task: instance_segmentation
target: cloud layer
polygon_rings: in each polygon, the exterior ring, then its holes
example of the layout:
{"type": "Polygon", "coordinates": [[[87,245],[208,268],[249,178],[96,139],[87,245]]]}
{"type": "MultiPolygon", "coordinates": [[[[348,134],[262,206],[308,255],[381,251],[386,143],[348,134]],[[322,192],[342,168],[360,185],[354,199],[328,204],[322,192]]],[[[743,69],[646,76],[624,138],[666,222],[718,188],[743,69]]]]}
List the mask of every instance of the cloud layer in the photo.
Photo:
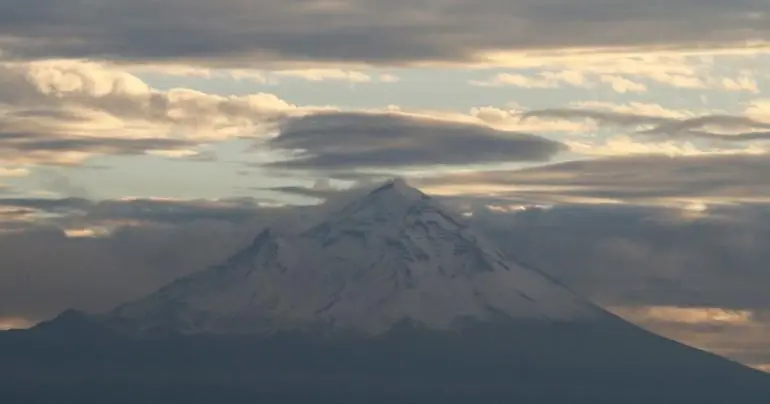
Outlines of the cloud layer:
{"type": "Polygon", "coordinates": [[[673,157],[651,155],[645,156],[619,157],[574,161],[521,170],[476,171],[472,173],[444,175],[421,179],[421,183],[439,193],[460,195],[472,193],[509,197],[513,200],[542,203],[587,203],[682,204],[691,201],[695,201],[719,204],[741,202],[767,202],[770,198],[770,185],[766,174],[770,168],[770,159],[764,156],[713,156],[673,157]]]}
{"type": "Polygon", "coordinates": [[[468,4],[441,0],[397,1],[385,3],[372,0],[311,1],[307,0],[263,0],[256,8],[253,3],[240,0],[223,0],[215,5],[205,0],[155,2],[148,0],[125,2],[114,0],[81,1],[73,0],[9,0],[0,4],[0,43],[8,54],[23,57],[75,57],[145,60],[195,60],[209,63],[248,64],[256,62],[295,61],[335,61],[398,64],[431,61],[479,61],[485,53],[527,49],[547,49],[571,47],[716,46],[770,39],[770,20],[767,3],[759,0],[719,1],[674,0],[641,3],[628,0],[537,1],[533,0],[484,0],[468,4]]]}
{"type": "Polygon", "coordinates": [[[521,115],[524,120],[532,118],[559,120],[580,120],[589,119],[603,125],[625,128],[629,128],[639,135],[646,135],[651,137],[662,136],[677,138],[698,138],[722,142],[739,142],[762,141],[770,140],[770,121],[766,120],[770,115],[770,109],[759,111],[755,108],[750,110],[761,119],[745,115],[712,114],[699,116],[681,117],[652,114],[646,114],[642,112],[600,109],[578,108],[549,109],[529,111],[521,115]]]}

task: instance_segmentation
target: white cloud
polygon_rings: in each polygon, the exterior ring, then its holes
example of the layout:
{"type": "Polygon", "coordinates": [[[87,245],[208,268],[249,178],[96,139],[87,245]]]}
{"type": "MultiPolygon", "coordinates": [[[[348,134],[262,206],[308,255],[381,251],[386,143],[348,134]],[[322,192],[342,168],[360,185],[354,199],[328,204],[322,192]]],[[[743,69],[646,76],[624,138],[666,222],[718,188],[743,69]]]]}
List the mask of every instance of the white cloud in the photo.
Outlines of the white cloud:
{"type": "Polygon", "coordinates": [[[553,88],[558,87],[558,82],[536,77],[529,77],[521,74],[501,73],[485,81],[471,81],[471,84],[479,86],[489,87],[504,86],[513,86],[527,88],[553,88]]]}
{"type": "Polygon", "coordinates": [[[609,84],[615,92],[622,93],[627,93],[632,92],[637,93],[642,92],[646,92],[647,88],[644,84],[632,81],[621,76],[613,75],[600,75],[600,81],[604,83],[609,84]]]}
{"type": "Polygon", "coordinates": [[[521,115],[524,111],[517,108],[507,109],[502,109],[490,106],[473,108],[470,112],[470,115],[487,124],[496,128],[526,132],[541,133],[557,132],[566,133],[575,133],[582,134],[595,132],[597,129],[597,125],[588,119],[581,122],[564,120],[553,120],[536,118],[522,120],[521,115]]]}
{"type": "Polygon", "coordinates": [[[732,310],[716,307],[687,307],[665,306],[648,306],[644,307],[615,307],[611,310],[620,315],[630,317],[637,321],[645,322],[652,321],[679,323],[697,325],[745,325],[753,322],[753,313],[749,310],[732,310]]]}
{"type": "Polygon", "coordinates": [[[487,87],[512,86],[526,88],[537,88],[542,89],[553,88],[557,88],[565,84],[578,87],[585,87],[589,85],[586,80],[585,76],[579,72],[566,70],[560,71],[545,71],[533,76],[526,76],[522,74],[514,73],[500,73],[487,80],[481,81],[471,81],[471,84],[478,86],[487,87]]]}
{"type": "Polygon", "coordinates": [[[26,319],[18,317],[0,317],[0,331],[10,330],[17,329],[25,329],[30,327],[34,325],[35,323],[26,319]]]}
{"type": "Polygon", "coordinates": [[[730,147],[707,147],[697,146],[694,142],[683,140],[667,140],[663,141],[637,140],[628,135],[617,135],[606,138],[598,138],[591,140],[563,140],[569,146],[572,152],[585,156],[599,157],[645,155],[688,156],[711,155],[764,155],[770,152],[769,148],[759,144],[741,145],[730,147]]]}
{"type": "Polygon", "coordinates": [[[192,149],[180,149],[176,150],[151,150],[147,152],[148,154],[171,158],[178,158],[195,156],[200,154],[199,151],[192,149]]]}
{"type": "Polygon", "coordinates": [[[752,101],[745,107],[744,112],[746,115],[756,120],[770,122],[770,99],[757,99],[752,101]]]}
{"type": "Polygon", "coordinates": [[[352,83],[365,83],[372,82],[373,78],[369,75],[359,71],[338,69],[330,69],[321,68],[317,69],[289,70],[275,72],[272,74],[279,76],[296,78],[300,78],[305,80],[317,82],[331,80],[340,81],[344,81],[352,83]]]}
{"type": "Polygon", "coordinates": [[[0,167],[0,177],[21,177],[29,175],[29,170],[25,168],[8,168],[0,167]]]}
{"type": "Polygon", "coordinates": [[[165,91],[155,90],[137,76],[115,65],[85,61],[63,60],[49,60],[32,62],[0,62],[0,113],[3,117],[3,131],[6,135],[0,146],[0,164],[14,166],[33,164],[79,164],[95,154],[140,154],[144,151],[179,157],[191,154],[191,149],[197,144],[216,142],[240,136],[256,137],[268,135],[273,121],[287,115],[309,113],[326,107],[297,107],[273,94],[261,93],[236,96],[217,95],[184,88],[176,88],[165,91]]]}
{"type": "Polygon", "coordinates": [[[105,229],[99,228],[72,228],[63,230],[66,237],[71,238],[94,238],[103,237],[109,235],[109,231],[105,229]]]}
{"type": "Polygon", "coordinates": [[[753,78],[745,75],[736,78],[732,78],[726,77],[721,79],[721,85],[725,90],[730,91],[742,91],[754,93],[759,93],[759,87],[757,81],[753,78]]]}
{"type": "Polygon", "coordinates": [[[390,73],[383,73],[385,74],[380,74],[378,78],[380,82],[387,83],[395,83],[401,81],[400,77],[390,73]]]}
{"type": "MultiPolygon", "coordinates": [[[[520,52],[493,54],[487,56],[488,63],[481,67],[507,67],[518,71],[528,70],[567,71],[586,78],[589,83],[597,79],[608,83],[619,82],[618,77],[638,84],[632,87],[641,92],[641,86],[648,84],[638,80],[646,80],[658,84],[682,89],[739,91],[757,93],[759,85],[751,71],[742,71],[734,77],[724,76],[715,72],[716,60],[723,58],[731,58],[729,63],[737,64],[741,62],[751,61],[758,56],[770,54],[768,47],[744,47],[746,48],[700,50],[696,51],[674,50],[621,51],[606,49],[575,49],[571,50],[520,52]]],[[[512,71],[508,80],[522,81],[520,72],[512,71]]],[[[490,80],[476,84],[501,85],[505,80],[490,80]]],[[[541,78],[540,85],[553,84],[541,78]]],[[[625,87],[619,84],[620,89],[625,87]]]]}
{"type": "Polygon", "coordinates": [[[617,103],[602,101],[576,101],[569,105],[576,108],[587,109],[600,110],[626,114],[634,114],[650,116],[656,116],[675,119],[683,119],[695,117],[697,115],[716,111],[695,111],[687,109],[673,109],[659,104],[646,102],[639,102],[617,103]]]}

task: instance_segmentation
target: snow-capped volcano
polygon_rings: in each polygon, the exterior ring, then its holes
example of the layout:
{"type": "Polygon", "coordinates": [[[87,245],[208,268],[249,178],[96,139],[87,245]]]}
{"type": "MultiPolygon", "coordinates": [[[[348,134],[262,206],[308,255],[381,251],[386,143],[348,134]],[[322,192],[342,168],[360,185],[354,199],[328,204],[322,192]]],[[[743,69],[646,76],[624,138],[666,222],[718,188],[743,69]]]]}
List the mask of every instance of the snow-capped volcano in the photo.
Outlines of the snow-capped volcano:
{"type": "Polygon", "coordinates": [[[685,404],[766,403],[770,388],[767,375],[652,334],[592,306],[546,276],[509,260],[434,200],[398,181],[385,185],[328,216],[322,222],[299,234],[281,236],[267,229],[225,263],[174,282],[149,296],[99,316],[69,311],[51,321],[18,333],[0,333],[0,390],[8,403],[133,403],[138,401],[172,403],[308,403],[480,403],[616,404],[679,403],[685,404]]]}
{"type": "Polygon", "coordinates": [[[281,236],[268,229],[256,237],[252,244],[223,264],[175,281],[150,296],[122,306],[105,315],[108,322],[132,332],[144,333],[163,332],[230,334],[260,334],[286,330],[315,330],[347,332],[381,333],[406,320],[422,327],[440,330],[455,327],[465,321],[489,321],[503,319],[534,319],[567,321],[604,316],[602,311],[540,273],[511,261],[435,200],[397,179],[387,183],[330,215],[318,225],[296,235],[281,236]]]}

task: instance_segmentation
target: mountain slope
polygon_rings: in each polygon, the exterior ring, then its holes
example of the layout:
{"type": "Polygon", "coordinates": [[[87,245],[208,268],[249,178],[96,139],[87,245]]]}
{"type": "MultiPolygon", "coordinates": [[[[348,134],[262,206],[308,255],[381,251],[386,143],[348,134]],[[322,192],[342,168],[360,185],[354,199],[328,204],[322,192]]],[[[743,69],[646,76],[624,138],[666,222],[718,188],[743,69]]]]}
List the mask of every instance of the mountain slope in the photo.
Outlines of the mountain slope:
{"type": "Polygon", "coordinates": [[[260,234],[251,245],[224,264],[179,280],[148,297],[121,307],[106,316],[108,322],[138,333],[166,332],[231,334],[236,333],[267,334],[281,330],[319,330],[343,332],[383,333],[404,319],[431,329],[450,329],[467,320],[518,319],[522,318],[560,321],[592,319],[605,314],[542,274],[513,263],[433,199],[399,181],[393,181],[377,189],[299,235],[279,236],[268,230],[260,234]]]}

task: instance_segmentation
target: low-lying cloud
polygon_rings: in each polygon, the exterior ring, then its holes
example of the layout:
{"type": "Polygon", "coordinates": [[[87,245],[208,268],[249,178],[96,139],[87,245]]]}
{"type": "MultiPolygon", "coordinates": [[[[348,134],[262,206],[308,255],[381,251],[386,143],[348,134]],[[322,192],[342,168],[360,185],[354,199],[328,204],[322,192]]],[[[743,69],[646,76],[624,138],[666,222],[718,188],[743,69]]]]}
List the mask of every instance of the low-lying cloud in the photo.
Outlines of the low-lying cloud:
{"type": "Polygon", "coordinates": [[[765,173],[770,169],[770,160],[764,156],[745,156],[739,155],[675,157],[649,155],[643,156],[617,157],[574,161],[518,170],[477,171],[469,173],[442,175],[420,179],[420,183],[436,192],[450,195],[472,193],[509,197],[512,201],[545,203],[614,203],[683,205],[689,202],[699,202],[720,204],[741,202],[748,203],[770,201],[770,184],[765,173]]]}

